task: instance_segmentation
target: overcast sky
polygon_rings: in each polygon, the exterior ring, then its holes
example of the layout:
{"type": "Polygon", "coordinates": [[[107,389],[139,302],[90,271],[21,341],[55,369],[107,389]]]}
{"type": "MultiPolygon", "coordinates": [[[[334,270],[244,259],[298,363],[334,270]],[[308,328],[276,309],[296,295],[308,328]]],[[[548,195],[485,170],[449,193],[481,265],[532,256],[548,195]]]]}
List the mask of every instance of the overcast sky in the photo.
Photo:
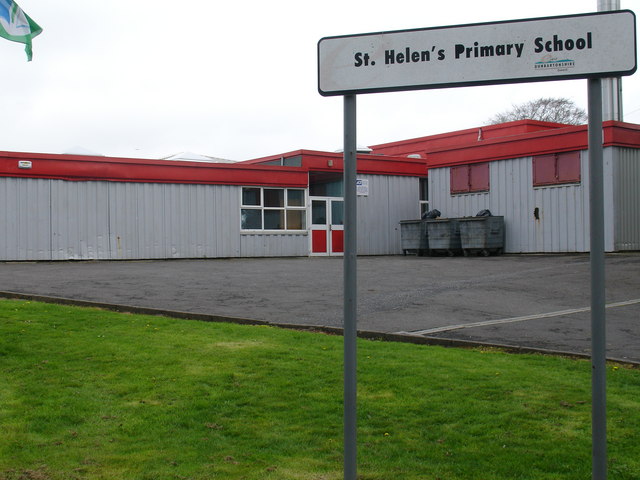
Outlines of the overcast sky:
{"type": "MultiPolygon", "coordinates": [[[[538,0],[534,2],[507,0],[392,1],[328,0],[309,2],[298,0],[251,0],[228,2],[205,0],[135,0],[125,3],[90,0],[22,0],[17,3],[44,30],[33,42],[33,61],[27,63],[23,45],[0,39],[0,54],[4,64],[1,82],[0,151],[63,153],[78,147],[109,156],[158,158],[184,151],[236,160],[244,160],[301,149],[333,151],[342,147],[342,98],[321,96],[317,90],[317,43],[321,37],[589,12],[597,10],[597,0],[538,0]]],[[[358,145],[370,145],[482,126],[493,114],[540,96],[567,97],[587,109],[587,80],[358,95],[358,145]]],[[[640,73],[623,79],[624,121],[640,123],[640,73]]],[[[621,7],[637,11],[639,0],[621,0],[621,7]]]]}

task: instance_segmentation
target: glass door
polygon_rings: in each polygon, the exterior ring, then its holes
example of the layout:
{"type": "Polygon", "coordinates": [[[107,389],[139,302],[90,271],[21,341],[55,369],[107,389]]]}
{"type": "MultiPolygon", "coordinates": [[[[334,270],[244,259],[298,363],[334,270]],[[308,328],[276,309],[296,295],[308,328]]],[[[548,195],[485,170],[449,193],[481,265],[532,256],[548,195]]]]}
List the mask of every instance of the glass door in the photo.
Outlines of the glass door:
{"type": "Polygon", "coordinates": [[[310,233],[311,255],[343,255],[344,233],[344,224],[343,203],[342,199],[327,197],[310,197],[310,219],[311,217],[310,233]]]}
{"type": "Polygon", "coordinates": [[[342,255],[344,251],[344,202],[340,199],[331,199],[329,200],[331,212],[329,225],[330,235],[330,254],[335,255],[337,254],[342,255]]]}

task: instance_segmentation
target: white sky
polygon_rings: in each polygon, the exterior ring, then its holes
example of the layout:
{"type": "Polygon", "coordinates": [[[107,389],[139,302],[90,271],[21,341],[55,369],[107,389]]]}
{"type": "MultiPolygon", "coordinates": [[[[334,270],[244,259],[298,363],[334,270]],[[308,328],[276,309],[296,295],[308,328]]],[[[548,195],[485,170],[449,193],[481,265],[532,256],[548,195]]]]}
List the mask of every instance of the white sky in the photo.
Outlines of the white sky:
{"type": "MultiPolygon", "coordinates": [[[[0,55],[4,64],[1,80],[0,151],[63,153],[77,146],[105,155],[158,159],[183,150],[240,161],[299,149],[336,150],[342,147],[342,97],[321,97],[317,90],[317,41],[326,36],[452,25],[589,12],[597,10],[597,0],[480,1],[476,0],[429,1],[425,0],[328,0],[312,2],[301,0],[251,0],[228,2],[205,0],[134,0],[126,3],[89,0],[20,0],[17,4],[45,30],[33,41],[34,61],[27,63],[23,45],[0,39],[0,55]]],[[[568,97],[587,110],[586,80],[358,95],[358,145],[371,145],[480,126],[490,117],[513,106],[542,96],[568,97]]],[[[624,121],[640,123],[640,73],[623,79],[624,121]]],[[[640,0],[621,0],[621,7],[639,12],[640,0]]]]}

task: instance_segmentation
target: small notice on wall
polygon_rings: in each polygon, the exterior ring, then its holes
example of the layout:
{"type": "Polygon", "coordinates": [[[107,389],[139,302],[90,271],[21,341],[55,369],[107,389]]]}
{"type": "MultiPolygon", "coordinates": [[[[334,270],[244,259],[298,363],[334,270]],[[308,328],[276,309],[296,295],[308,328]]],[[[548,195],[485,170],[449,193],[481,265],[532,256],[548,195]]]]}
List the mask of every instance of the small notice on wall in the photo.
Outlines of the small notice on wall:
{"type": "Polygon", "coordinates": [[[368,196],[369,194],[369,180],[367,179],[357,179],[356,182],[356,190],[357,196],[368,196]]]}

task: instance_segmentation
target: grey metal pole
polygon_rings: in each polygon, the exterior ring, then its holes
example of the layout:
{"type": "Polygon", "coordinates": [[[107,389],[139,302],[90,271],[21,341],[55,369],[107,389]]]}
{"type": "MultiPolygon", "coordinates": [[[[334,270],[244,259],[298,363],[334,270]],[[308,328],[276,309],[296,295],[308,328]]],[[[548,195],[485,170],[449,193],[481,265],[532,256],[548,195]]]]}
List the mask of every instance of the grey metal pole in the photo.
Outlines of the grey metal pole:
{"type": "Polygon", "coordinates": [[[357,380],[356,376],[357,360],[356,354],[357,326],[357,250],[356,223],[357,219],[356,198],[356,95],[346,95],[344,99],[344,464],[344,480],[356,480],[357,470],[357,380]]]}
{"type": "MultiPolygon", "coordinates": [[[[622,77],[615,77],[611,78],[605,78],[601,80],[603,93],[603,121],[609,120],[623,121],[622,81],[622,77]]],[[[605,11],[611,11],[620,10],[620,0],[598,0],[597,5],[598,12],[605,11]]]]}
{"type": "Polygon", "coordinates": [[[592,77],[588,82],[588,137],[590,198],[590,252],[591,274],[591,307],[592,395],[592,480],[605,480],[607,476],[606,392],[606,328],[605,295],[604,215],[603,169],[602,104],[602,96],[601,79],[592,77]]]}

